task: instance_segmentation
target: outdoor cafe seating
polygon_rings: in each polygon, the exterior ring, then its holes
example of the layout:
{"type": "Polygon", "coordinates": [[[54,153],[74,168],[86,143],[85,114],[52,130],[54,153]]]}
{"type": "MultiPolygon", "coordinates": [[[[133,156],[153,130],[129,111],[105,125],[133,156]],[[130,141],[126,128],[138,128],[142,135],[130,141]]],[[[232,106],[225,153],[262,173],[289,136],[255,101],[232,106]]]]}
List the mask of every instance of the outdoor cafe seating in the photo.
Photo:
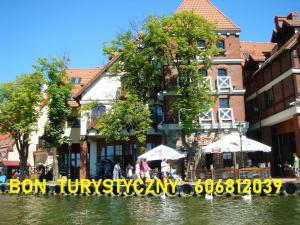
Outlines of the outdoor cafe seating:
{"type": "Polygon", "coordinates": [[[268,146],[248,138],[244,136],[240,140],[239,134],[230,134],[219,140],[215,142],[204,147],[203,150],[204,154],[217,154],[230,153],[234,155],[234,165],[229,167],[214,168],[212,164],[209,169],[200,169],[196,171],[197,175],[200,179],[206,179],[210,178],[217,179],[226,179],[230,178],[235,179],[253,179],[257,178],[262,179],[269,177],[271,177],[270,167],[270,163],[259,163],[255,166],[252,165],[252,161],[248,160],[244,166],[244,163],[237,164],[236,159],[236,153],[240,154],[242,152],[244,154],[251,152],[271,152],[271,147],[268,146]]]}

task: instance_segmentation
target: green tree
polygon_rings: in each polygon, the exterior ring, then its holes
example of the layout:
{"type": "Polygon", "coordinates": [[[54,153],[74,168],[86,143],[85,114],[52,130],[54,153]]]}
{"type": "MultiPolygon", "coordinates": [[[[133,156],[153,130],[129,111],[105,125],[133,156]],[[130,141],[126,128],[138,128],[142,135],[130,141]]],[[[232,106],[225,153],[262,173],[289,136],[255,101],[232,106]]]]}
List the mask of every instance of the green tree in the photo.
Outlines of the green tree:
{"type": "MultiPolygon", "coordinates": [[[[141,146],[146,140],[146,133],[151,127],[152,122],[150,118],[151,114],[147,106],[143,102],[138,99],[136,95],[132,94],[127,94],[123,100],[116,100],[110,109],[102,116],[98,120],[95,128],[99,130],[101,134],[105,138],[107,142],[111,142],[115,140],[129,140],[128,133],[134,134],[141,146]]],[[[81,109],[85,111],[95,106],[95,103],[81,109]]]]}
{"type": "Polygon", "coordinates": [[[71,85],[68,76],[66,72],[66,68],[67,59],[59,60],[54,57],[49,60],[42,58],[38,60],[39,64],[38,68],[43,74],[46,79],[47,88],[46,90],[47,100],[46,105],[48,109],[48,120],[46,124],[43,137],[48,147],[52,149],[53,157],[53,180],[57,180],[58,176],[57,148],[63,144],[66,143],[66,138],[64,134],[64,129],[67,118],[71,115],[71,108],[68,103],[68,99],[70,98],[71,94],[71,85]]]}
{"type": "MultiPolygon", "coordinates": [[[[139,99],[145,103],[152,99],[157,99],[157,92],[161,90],[161,83],[165,78],[167,70],[172,71],[173,80],[179,80],[178,84],[168,88],[168,91],[176,93],[176,97],[172,105],[172,110],[176,114],[180,116],[181,136],[182,142],[185,149],[190,152],[191,159],[194,158],[196,151],[196,139],[189,141],[189,137],[199,129],[199,115],[206,111],[214,105],[215,99],[212,95],[207,84],[197,71],[201,68],[208,69],[212,64],[211,58],[221,52],[216,47],[216,43],[218,39],[214,25],[203,18],[191,12],[176,13],[171,16],[149,17],[147,21],[139,29],[141,32],[137,34],[130,30],[119,36],[109,44],[104,46],[104,52],[109,55],[119,52],[121,56],[111,69],[112,74],[125,72],[122,78],[125,90],[138,96],[139,99]],[[198,47],[198,40],[205,40],[205,48],[198,47]]],[[[195,163],[199,162],[199,157],[195,163]]]]}
{"type": "Polygon", "coordinates": [[[10,134],[15,139],[20,161],[20,177],[22,181],[28,174],[27,163],[29,149],[29,145],[31,134],[35,129],[40,113],[40,104],[42,100],[41,89],[44,80],[40,70],[37,69],[33,74],[25,74],[17,77],[15,81],[1,84],[0,89],[0,132],[10,134]]]}

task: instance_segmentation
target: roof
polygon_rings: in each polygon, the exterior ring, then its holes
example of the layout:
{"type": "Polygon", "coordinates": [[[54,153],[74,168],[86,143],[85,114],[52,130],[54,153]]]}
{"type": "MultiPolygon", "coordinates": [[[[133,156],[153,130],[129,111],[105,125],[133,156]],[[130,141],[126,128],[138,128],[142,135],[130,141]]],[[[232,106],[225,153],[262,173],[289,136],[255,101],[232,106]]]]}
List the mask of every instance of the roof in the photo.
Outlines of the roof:
{"type": "Polygon", "coordinates": [[[246,54],[251,55],[251,59],[252,57],[254,61],[265,61],[266,59],[266,53],[270,53],[275,49],[277,45],[276,43],[266,42],[240,42],[240,46],[241,56],[244,60],[247,60],[248,58],[246,55],[246,54]]]}
{"type": "Polygon", "coordinates": [[[208,0],[183,0],[183,1],[176,12],[188,11],[192,11],[194,12],[198,15],[206,19],[211,22],[216,23],[217,28],[220,30],[240,30],[240,28],[236,25],[227,17],[217,8],[208,0]]]}
{"type": "Polygon", "coordinates": [[[13,147],[15,143],[15,140],[8,134],[0,134],[0,149],[2,149],[6,148],[11,151],[13,150],[13,147]]]}
{"type": "MultiPolygon", "coordinates": [[[[3,160],[2,163],[3,166],[10,167],[19,167],[19,165],[20,161],[7,160],[3,160]]],[[[30,167],[31,166],[27,161],[27,167],[30,167]]]]}
{"type": "MultiPolygon", "coordinates": [[[[70,78],[81,78],[80,83],[78,84],[73,84],[72,91],[72,96],[77,96],[75,95],[79,92],[101,71],[101,68],[97,67],[96,68],[92,68],[76,69],[67,69],[66,71],[70,78]]],[[[69,101],[69,105],[72,107],[77,107],[79,106],[77,102],[75,101],[69,101]]]]}
{"type": "Polygon", "coordinates": [[[300,32],[298,32],[294,34],[292,38],[288,39],[290,40],[288,41],[266,61],[261,65],[261,67],[252,75],[255,75],[263,69],[274,60],[284,52],[287,50],[289,50],[295,46],[299,41],[300,43],[300,32]]]}
{"type": "Polygon", "coordinates": [[[115,53],[110,59],[106,65],[91,79],[77,92],[72,96],[75,98],[79,97],[92,83],[93,85],[93,82],[103,75],[107,70],[114,62],[118,60],[118,59],[121,55],[121,53],[115,53]]]}

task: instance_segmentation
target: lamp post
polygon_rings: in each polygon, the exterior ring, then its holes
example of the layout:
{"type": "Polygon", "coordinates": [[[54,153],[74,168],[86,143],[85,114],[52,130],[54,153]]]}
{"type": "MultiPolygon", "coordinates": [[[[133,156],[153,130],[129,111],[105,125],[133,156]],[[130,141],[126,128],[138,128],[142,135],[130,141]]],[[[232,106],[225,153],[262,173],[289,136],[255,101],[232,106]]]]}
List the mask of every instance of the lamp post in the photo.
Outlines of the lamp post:
{"type": "Polygon", "coordinates": [[[244,163],[243,150],[242,141],[243,129],[244,127],[242,123],[241,122],[237,124],[237,126],[240,138],[240,155],[242,168],[244,168],[244,163]]]}
{"type": "Polygon", "coordinates": [[[71,177],[71,154],[72,140],[73,139],[69,138],[67,139],[68,145],[68,179],[72,178],[71,177]]]}

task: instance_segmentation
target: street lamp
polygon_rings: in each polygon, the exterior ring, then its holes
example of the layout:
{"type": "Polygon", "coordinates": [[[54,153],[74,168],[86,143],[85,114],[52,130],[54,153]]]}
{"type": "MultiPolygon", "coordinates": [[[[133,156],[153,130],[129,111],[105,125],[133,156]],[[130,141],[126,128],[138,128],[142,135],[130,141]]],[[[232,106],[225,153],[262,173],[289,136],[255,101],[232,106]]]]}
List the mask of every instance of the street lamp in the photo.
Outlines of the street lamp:
{"type": "Polygon", "coordinates": [[[69,138],[67,139],[68,147],[68,179],[72,178],[71,177],[71,154],[72,140],[73,139],[69,138]]]}
{"type": "Polygon", "coordinates": [[[242,141],[242,137],[244,129],[244,126],[241,122],[237,124],[237,128],[239,133],[240,139],[240,156],[241,160],[242,168],[244,168],[244,161],[243,152],[242,141]]]}

